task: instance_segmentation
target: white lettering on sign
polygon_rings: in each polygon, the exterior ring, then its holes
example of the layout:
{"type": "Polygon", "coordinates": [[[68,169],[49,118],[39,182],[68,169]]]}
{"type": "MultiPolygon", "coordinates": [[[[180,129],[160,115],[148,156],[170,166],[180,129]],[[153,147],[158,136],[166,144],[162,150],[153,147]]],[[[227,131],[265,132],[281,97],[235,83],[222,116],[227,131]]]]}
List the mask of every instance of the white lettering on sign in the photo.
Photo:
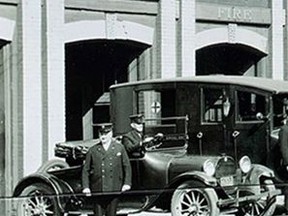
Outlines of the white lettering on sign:
{"type": "Polygon", "coordinates": [[[151,106],[151,109],[152,113],[158,113],[161,109],[161,105],[158,101],[154,101],[151,106]]]}
{"type": "Polygon", "coordinates": [[[219,7],[218,10],[218,19],[225,19],[233,21],[252,21],[252,14],[253,14],[251,9],[246,9],[234,7],[219,7]]]}

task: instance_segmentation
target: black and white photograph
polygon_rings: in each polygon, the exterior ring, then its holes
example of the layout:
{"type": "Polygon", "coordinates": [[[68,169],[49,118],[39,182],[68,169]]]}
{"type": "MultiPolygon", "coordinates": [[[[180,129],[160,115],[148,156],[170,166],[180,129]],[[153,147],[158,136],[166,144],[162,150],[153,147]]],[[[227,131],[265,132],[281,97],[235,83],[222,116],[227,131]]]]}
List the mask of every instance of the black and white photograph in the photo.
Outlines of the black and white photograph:
{"type": "Polygon", "coordinates": [[[0,0],[0,216],[265,216],[288,216],[288,2],[284,0],[0,0]]]}

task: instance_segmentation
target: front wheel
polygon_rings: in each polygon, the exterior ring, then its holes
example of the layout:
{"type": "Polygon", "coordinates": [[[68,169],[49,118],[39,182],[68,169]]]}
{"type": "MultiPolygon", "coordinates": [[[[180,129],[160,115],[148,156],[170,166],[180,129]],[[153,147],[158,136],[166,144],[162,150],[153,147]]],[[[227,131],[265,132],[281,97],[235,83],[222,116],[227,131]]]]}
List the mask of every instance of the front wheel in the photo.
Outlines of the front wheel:
{"type": "MultiPolygon", "coordinates": [[[[276,208],[277,203],[272,201],[271,199],[274,199],[274,197],[266,196],[268,197],[263,197],[259,199],[254,201],[255,202],[250,203],[245,206],[241,208],[238,214],[240,216],[258,216],[263,214],[265,209],[268,204],[268,203],[272,202],[271,206],[270,206],[268,211],[264,214],[267,216],[272,216],[276,208]]],[[[260,189],[262,193],[265,192],[271,192],[276,190],[272,180],[266,180],[263,182],[265,183],[260,185],[261,188],[260,189]]]]}
{"type": "Polygon", "coordinates": [[[197,216],[219,216],[220,211],[216,203],[217,199],[218,201],[217,195],[214,189],[205,187],[204,185],[200,185],[196,182],[190,181],[182,184],[176,189],[172,197],[171,206],[171,210],[172,216],[197,216]]]}
{"type": "Polygon", "coordinates": [[[58,207],[55,196],[53,196],[53,190],[48,186],[44,184],[40,183],[36,183],[34,184],[29,186],[24,189],[20,195],[19,200],[17,204],[17,216],[63,216],[58,207]]]}

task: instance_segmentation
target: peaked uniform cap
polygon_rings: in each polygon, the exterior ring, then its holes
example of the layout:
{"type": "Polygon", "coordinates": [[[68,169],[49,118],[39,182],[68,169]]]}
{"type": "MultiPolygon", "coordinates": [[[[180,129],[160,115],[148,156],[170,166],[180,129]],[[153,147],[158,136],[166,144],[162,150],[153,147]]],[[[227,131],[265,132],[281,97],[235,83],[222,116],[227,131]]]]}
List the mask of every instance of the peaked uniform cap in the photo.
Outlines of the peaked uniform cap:
{"type": "Polygon", "coordinates": [[[144,123],[144,118],[143,114],[133,114],[135,115],[130,115],[129,117],[131,121],[131,123],[142,124],[144,123]]]}
{"type": "Polygon", "coordinates": [[[99,124],[95,124],[96,129],[97,127],[98,132],[103,133],[107,133],[111,131],[112,131],[112,123],[103,123],[99,124]]]}

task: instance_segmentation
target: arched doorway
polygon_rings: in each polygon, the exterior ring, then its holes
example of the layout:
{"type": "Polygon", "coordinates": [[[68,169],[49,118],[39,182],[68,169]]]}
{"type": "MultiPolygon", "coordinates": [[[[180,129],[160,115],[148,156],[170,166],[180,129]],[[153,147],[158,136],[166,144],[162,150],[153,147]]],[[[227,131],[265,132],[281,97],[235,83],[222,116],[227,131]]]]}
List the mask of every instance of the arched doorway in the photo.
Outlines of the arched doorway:
{"type": "Polygon", "coordinates": [[[91,126],[92,122],[104,122],[110,120],[109,111],[109,106],[97,110],[93,109],[95,103],[105,92],[109,92],[109,86],[116,83],[128,82],[128,65],[143,52],[149,45],[138,42],[127,40],[89,40],[87,41],[82,41],[66,44],[65,50],[66,68],[66,140],[79,140],[89,138],[89,129],[91,126]],[[101,112],[99,116],[98,111],[101,112]]]}
{"type": "Polygon", "coordinates": [[[268,55],[268,47],[267,38],[253,31],[246,29],[235,24],[229,24],[225,27],[210,29],[197,33],[196,38],[196,75],[218,74],[233,75],[243,75],[246,73],[253,76],[258,75],[258,62],[264,57],[268,55]]]}
{"type": "Polygon", "coordinates": [[[201,49],[196,51],[196,75],[218,74],[231,75],[242,75],[248,71],[252,66],[253,68],[252,75],[257,76],[257,62],[265,56],[266,54],[250,47],[245,45],[239,44],[234,44],[222,43],[220,44],[212,45],[201,49]]]}

